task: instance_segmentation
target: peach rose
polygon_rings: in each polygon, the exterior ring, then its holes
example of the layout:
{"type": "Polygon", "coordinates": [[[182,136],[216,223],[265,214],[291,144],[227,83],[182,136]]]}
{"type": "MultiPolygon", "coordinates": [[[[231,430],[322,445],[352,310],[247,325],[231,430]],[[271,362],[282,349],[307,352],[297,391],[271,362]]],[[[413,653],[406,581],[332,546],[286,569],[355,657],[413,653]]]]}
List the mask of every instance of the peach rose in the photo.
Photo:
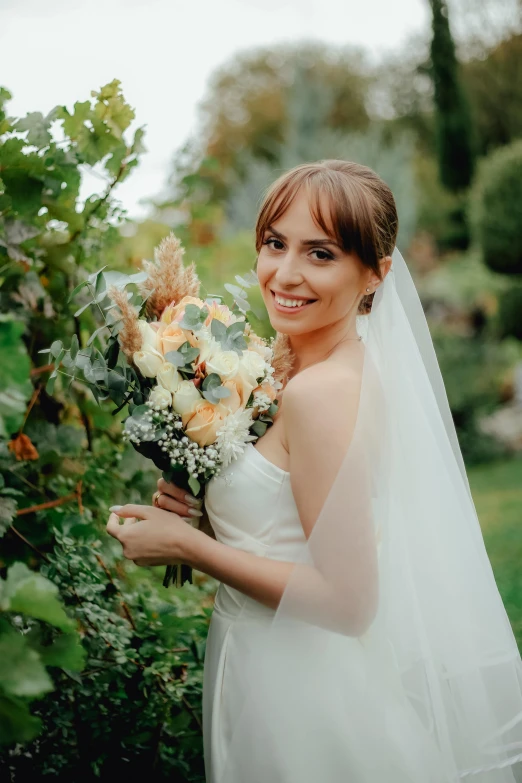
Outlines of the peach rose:
{"type": "Polygon", "coordinates": [[[242,404],[241,396],[238,387],[239,379],[232,379],[224,382],[222,386],[231,392],[229,396],[225,398],[222,398],[218,407],[223,410],[225,416],[235,413],[240,408],[242,404]]]}
{"type": "Polygon", "coordinates": [[[185,431],[186,435],[193,441],[202,447],[210,445],[214,443],[217,436],[217,432],[220,428],[225,417],[217,406],[207,401],[203,401],[196,406],[195,411],[193,415],[188,422],[185,431]]]}
{"type": "Polygon", "coordinates": [[[170,351],[178,350],[184,343],[188,341],[192,347],[197,347],[197,341],[194,335],[190,332],[182,329],[176,321],[170,324],[165,326],[159,330],[159,339],[163,355],[166,355],[170,351]]]}
{"type": "Polygon", "coordinates": [[[185,296],[177,304],[172,303],[166,307],[161,316],[161,322],[168,324],[170,324],[174,321],[181,321],[184,314],[186,305],[191,304],[197,305],[199,308],[203,307],[205,303],[200,298],[189,296],[185,296]]]}
{"type": "MultiPolygon", "coordinates": [[[[241,373],[228,380],[227,383],[233,383],[239,395],[242,407],[246,407],[249,398],[256,385],[255,383],[251,383],[250,379],[245,374],[241,373]]],[[[224,404],[230,398],[227,398],[223,400],[224,404]]],[[[226,383],[222,385],[226,385],[226,383]]]]}

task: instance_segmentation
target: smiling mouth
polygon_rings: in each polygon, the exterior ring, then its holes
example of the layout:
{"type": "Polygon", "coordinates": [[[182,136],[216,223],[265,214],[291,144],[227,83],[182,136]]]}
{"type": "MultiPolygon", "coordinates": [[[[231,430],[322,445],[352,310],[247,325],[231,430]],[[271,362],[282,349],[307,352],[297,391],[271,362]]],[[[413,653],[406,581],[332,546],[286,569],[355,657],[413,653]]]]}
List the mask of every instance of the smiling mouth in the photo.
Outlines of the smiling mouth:
{"type": "Polygon", "coordinates": [[[272,296],[277,310],[285,312],[295,312],[303,310],[303,309],[318,300],[287,297],[283,297],[271,291],[272,296]]]}

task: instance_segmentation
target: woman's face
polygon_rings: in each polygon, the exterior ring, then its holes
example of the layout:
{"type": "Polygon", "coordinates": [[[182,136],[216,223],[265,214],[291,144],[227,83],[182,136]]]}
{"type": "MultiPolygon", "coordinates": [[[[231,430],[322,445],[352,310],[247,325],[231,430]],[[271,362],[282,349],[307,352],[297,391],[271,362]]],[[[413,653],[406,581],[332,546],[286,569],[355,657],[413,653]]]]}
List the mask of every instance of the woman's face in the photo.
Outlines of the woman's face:
{"type": "Polygon", "coordinates": [[[314,221],[310,211],[306,190],[302,187],[284,214],[266,230],[261,250],[258,257],[257,272],[261,290],[272,326],[276,331],[290,335],[304,334],[337,324],[356,312],[361,298],[366,292],[366,286],[373,292],[380,281],[373,271],[364,266],[354,254],[345,253],[337,244],[334,237],[328,236],[314,221]]]}

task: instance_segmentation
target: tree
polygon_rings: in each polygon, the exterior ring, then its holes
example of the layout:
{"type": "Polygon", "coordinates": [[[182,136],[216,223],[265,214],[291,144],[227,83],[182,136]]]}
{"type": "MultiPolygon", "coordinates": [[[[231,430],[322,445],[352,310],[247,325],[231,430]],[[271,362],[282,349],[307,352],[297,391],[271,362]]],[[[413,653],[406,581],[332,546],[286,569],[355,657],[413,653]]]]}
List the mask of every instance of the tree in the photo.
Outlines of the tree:
{"type": "Polygon", "coordinates": [[[369,117],[366,105],[367,87],[371,77],[364,55],[359,51],[349,48],[325,52],[323,45],[306,43],[295,46],[281,45],[239,54],[217,71],[211,81],[209,92],[201,107],[201,120],[197,144],[192,144],[183,151],[182,164],[177,163],[173,179],[175,189],[183,176],[196,171],[208,177],[211,198],[219,200],[228,194],[231,182],[244,173],[247,157],[279,166],[278,154],[289,130],[289,93],[296,91],[303,80],[314,86],[314,103],[307,107],[309,121],[313,123],[315,110],[322,110],[322,93],[328,94],[329,107],[324,125],[332,131],[363,131],[368,127],[369,117]],[[208,159],[214,160],[213,171],[208,170],[208,159]],[[202,160],[205,171],[199,172],[202,160]]]}
{"type": "Polygon", "coordinates": [[[467,100],[461,84],[455,46],[449,25],[448,10],[445,0],[430,0],[432,12],[432,22],[431,63],[436,113],[436,135],[440,177],[443,184],[451,190],[458,192],[468,187],[472,180],[474,168],[474,151],[472,122],[467,100]]]}

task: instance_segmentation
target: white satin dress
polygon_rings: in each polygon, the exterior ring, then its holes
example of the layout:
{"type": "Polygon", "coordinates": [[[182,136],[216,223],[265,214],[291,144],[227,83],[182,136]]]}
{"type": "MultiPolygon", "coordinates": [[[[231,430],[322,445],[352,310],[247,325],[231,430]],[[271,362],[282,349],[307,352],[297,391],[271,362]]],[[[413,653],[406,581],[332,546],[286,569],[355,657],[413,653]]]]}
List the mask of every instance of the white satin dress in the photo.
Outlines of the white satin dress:
{"type": "MultiPolygon", "coordinates": [[[[317,647],[317,635],[304,628],[291,636],[282,654],[273,651],[274,644],[268,630],[276,612],[221,582],[216,595],[206,646],[203,691],[203,730],[206,783],[323,783],[446,783],[455,780],[440,761],[439,752],[405,694],[392,656],[378,644],[374,653],[383,659],[379,681],[369,681],[363,663],[362,645],[373,645],[371,632],[357,638],[329,632],[317,647]],[[321,664],[299,672],[300,651],[306,649],[321,664]],[[293,688],[292,673],[296,668],[305,687],[293,688]],[[278,669],[277,687],[273,685],[273,667],[278,669]],[[285,679],[291,682],[285,692],[285,679]]],[[[241,456],[206,485],[206,509],[217,539],[228,545],[270,559],[294,562],[306,540],[290,485],[290,474],[270,462],[250,443],[241,456]]],[[[476,783],[511,783],[514,779],[509,769],[469,779],[476,783]]]]}
{"type": "MultiPolygon", "coordinates": [[[[291,562],[296,544],[301,544],[305,539],[290,485],[290,474],[267,460],[250,442],[243,454],[206,485],[205,506],[217,540],[244,551],[263,556],[270,550],[270,558],[291,562]]],[[[233,730],[240,715],[244,697],[241,685],[245,662],[251,645],[262,642],[263,630],[273,617],[274,611],[221,582],[217,591],[206,646],[203,693],[203,729],[205,764],[207,783],[221,783],[233,730]]]]}

